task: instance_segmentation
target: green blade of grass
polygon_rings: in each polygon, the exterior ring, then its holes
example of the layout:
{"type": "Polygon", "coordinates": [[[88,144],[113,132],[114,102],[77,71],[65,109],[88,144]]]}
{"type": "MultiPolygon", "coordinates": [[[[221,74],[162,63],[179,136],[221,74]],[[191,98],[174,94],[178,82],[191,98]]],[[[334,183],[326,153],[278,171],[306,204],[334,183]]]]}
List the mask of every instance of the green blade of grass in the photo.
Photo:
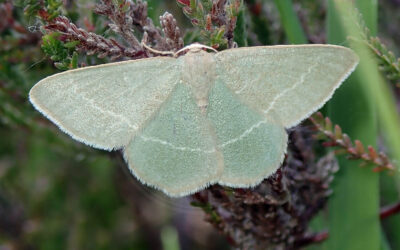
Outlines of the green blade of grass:
{"type": "Polygon", "coordinates": [[[300,23],[300,22],[293,8],[292,1],[290,0],[274,0],[276,7],[278,8],[281,19],[282,24],[286,34],[290,43],[297,44],[303,44],[308,43],[308,41],[300,23]]]}
{"type": "MultiPolygon", "coordinates": [[[[340,170],[335,179],[334,186],[334,193],[329,202],[329,213],[330,237],[328,241],[328,249],[357,249],[372,250],[380,248],[379,197],[379,175],[368,169],[361,168],[358,161],[350,161],[343,157],[339,157],[340,170]]],[[[374,103],[367,85],[373,85],[376,78],[373,74],[377,73],[377,69],[369,56],[362,51],[355,50],[360,57],[360,64],[354,74],[343,85],[337,92],[329,105],[328,112],[333,121],[341,126],[343,130],[353,138],[361,140],[365,144],[376,145],[377,124],[374,103]]],[[[346,25],[357,25],[344,11],[353,8],[350,1],[328,0],[328,43],[342,44],[349,35],[355,35],[346,25]]],[[[355,1],[363,15],[365,11],[366,24],[371,26],[371,32],[376,33],[376,1],[355,1]]]]}
{"type": "MultiPolygon", "coordinates": [[[[377,71],[377,66],[374,60],[365,68],[365,78],[370,81],[365,81],[367,90],[376,107],[379,120],[379,124],[386,143],[389,148],[389,153],[395,164],[400,159],[400,121],[396,106],[396,102],[393,94],[387,83],[383,80],[381,76],[377,71]]],[[[381,196],[382,205],[391,204],[398,201],[399,197],[399,182],[400,178],[398,170],[395,176],[389,176],[385,173],[381,175],[381,196]]],[[[400,229],[400,216],[398,215],[387,219],[382,223],[390,243],[393,249],[400,249],[400,240],[398,236],[400,229]]],[[[374,12],[367,6],[372,5],[376,10],[376,1],[373,1],[368,4],[369,1],[358,1],[358,10],[361,10],[367,26],[371,31],[372,35],[376,35],[376,22],[371,22],[371,18],[376,18],[376,12],[374,12]]],[[[361,34],[359,26],[351,25],[343,19],[341,23],[345,23],[349,34],[361,34]]],[[[360,48],[361,43],[354,43],[354,48],[362,53],[368,54],[369,49],[364,46],[360,48]]],[[[356,41],[361,38],[356,36],[356,41]]],[[[396,164],[400,171],[399,164],[396,164]]]]}
{"type": "Polygon", "coordinates": [[[247,36],[246,17],[245,19],[246,11],[245,6],[242,6],[237,17],[237,21],[235,30],[234,31],[234,39],[236,43],[237,43],[239,47],[243,47],[248,46],[247,40],[247,36]]]}

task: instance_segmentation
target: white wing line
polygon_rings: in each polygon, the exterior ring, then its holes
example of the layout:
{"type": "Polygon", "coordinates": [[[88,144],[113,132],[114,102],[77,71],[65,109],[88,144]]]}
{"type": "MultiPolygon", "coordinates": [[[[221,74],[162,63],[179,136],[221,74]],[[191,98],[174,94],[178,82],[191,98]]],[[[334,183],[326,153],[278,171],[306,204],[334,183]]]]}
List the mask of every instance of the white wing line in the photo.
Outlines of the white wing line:
{"type": "Polygon", "coordinates": [[[266,114],[268,114],[273,107],[277,101],[277,100],[283,96],[288,92],[294,89],[305,81],[305,77],[310,74],[313,69],[319,64],[317,63],[314,64],[314,65],[309,68],[306,72],[302,74],[299,81],[294,84],[289,88],[283,91],[275,97],[271,103],[270,104],[268,108],[263,111],[266,114]]]}
{"type": "Polygon", "coordinates": [[[78,95],[74,89],[74,93],[76,94],[85,100],[91,106],[95,109],[97,110],[101,113],[109,115],[121,121],[122,122],[126,123],[126,125],[130,128],[134,130],[136,130],[139,128],[135,125],[132,125],[130,121],[125,117],[113,112],[109,110],[105,110],[95,104],[94,100],[91,99],[82,94],[78,95]]]}
{"type": "Polygon", "coordinates": [[[216,149],[208,150],[203,150],[199,148],[182,147],[173,145],[173,144],[163,140],[156,138],[152,137],[148,137],[140,135],[139,137],[144,141],[156,142],[157,143],[168,146],[176,150],[181,151],[198,152],[202,152],[210,154],[211,153],[215,153],[216,151],[216,149]]]}
{"type": "Polygon", "coordinates": [[[228,145],[236,142],[247,136],[249,134],[255,129],[262,125],[262,124],[266,124],[266,120],[263,120],[253,125],[248,129],[246,130],[240,135],[218,146],[221,148],[223,148],[228,145]]]}
{"type": "Polygon", "coordinates": [[[246,81],[246,84],[240,89],[234,92],[237,94],[240,94],[247,86],[249,83],[249,81],[246,81]]]}
{"type": "Polygon", "coordinates": [[[248,87],[250,83],[258,82],[260,81],[260,77],[257,77],[259,78],[252,81],[248,80],[250,79],[242,80],[240,81],[246,81],[246,82],[239,90],[235,91],[236,94],[240,94],[242,92],[248,87]]]}

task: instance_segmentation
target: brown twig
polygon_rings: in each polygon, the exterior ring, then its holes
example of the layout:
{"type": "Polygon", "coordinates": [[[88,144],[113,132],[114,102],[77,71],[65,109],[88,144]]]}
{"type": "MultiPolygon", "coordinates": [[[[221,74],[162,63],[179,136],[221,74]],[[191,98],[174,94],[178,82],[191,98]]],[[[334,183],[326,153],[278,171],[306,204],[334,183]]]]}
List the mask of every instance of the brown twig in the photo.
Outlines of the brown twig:
{"type": "Polygon", "coordinates": [[[295,243],[296,248],[300,248],[313,244],[321,243],[329,238],[329,233],[326,231],[317,233],[309,235],[308,235],[301,239],[298,239],[295,243]]]}
{"type": "Polygon", "coordinates": [[[142,49],[140,43],[133,33],[134,32],[133,28],[132,19],[129,15],[125,15],[129,12],[127,10],[129,6],[128,2],[118,5],[114,4],[112,0],[101,0],[102,3],[97,5],[94,11],[98,14],[105,15],[114,23],[109,24],[110,28],[115,32],[123,36],[125,40],[129,43],[130,47],[138,51],[142,49]]]}
{"type": "Polygon", "coordinates": [[[101,36],[91,32],[88,32],[83,29],[79,28],[74,24],[69,21],[69,19],[63,16],[58,16],[51,21],[51,23],[45,26],[45,29],[49,31],[58,32],[62,34],[61,40],[70,41],[79,41],[79,44],[77,46],[79,50],[85,51],[87,55],[97,54],[101,58],[108,56],[114,59],[122,57],[122,56],[130,58],[140,58],[146,56],[144,50],[136,50],[132,48],[127,48],[123,46],[114,39],[107,39],[101,36]]]}
{"type": "Polygon", "coordinates": [[[382,208],[381,207],[380,214],[380,218],[381,220],[398,213],[400,212],[400,202],[398,202],[398,203],[386,206],[382,208]]]}
{"type": "Polygon", "coordinates": [[[183,39],[181,35],[179,27],[178,28],[176,20],[171,13],[165,12],[160,18],[160,22],[165,38],[165,46],[167,50],[172,51],[177,51],[182,48],[184,47],[183,39]]]}
{"type": "Polygon", "coordinates": [[[89,55],[97,54],[99,58],[109,57],[113,60],[123,57],[134,59],[153,56],[151,52],[145,49],[134,33],[135,29],[143,34],[143,39],[145,43],[158,50],[167,51],[175,51],[183,47],[183,40],[175,19],[171,14],[165,13],[160,19],[162,30],[154,25],[152,21],[147,15],[147,3],[139,0],[135,2],[127,1],[123,1],[122,4],[117,5],[111,0],[102,0],[100,4],[96,5],[95,12],[108,17],[111,21],[109,27],[116,33],[121,35],[128,45],[126,46],[122,44],[113,38],[107,39],[101,36],[78,27],[65,16],[58,16],[51,19],[45,9],[42,9],[38,12],[44,22],[48,24],[43,27],[48,31],[61,33],[60,39],[66,42],[75,41],[80,42],[76,46],[78,50],[82,51],[89,55]]]}
{"type": "Polygon", "coordinates": [[[157,50],[168,51],[176,51],[183,47],[183,39],[181,35],[175,19],[170,13],[166,12],[160,19],[162,30],[154,25],[152,19],[148,17],[147,10],[147,2],[139,0],[135,2],[129,1],[124,1],[122,5],[117,6],[110,0],[102,0],[102,2],[96,6],[95,11],[98,14],[107,16],[112,22],[109,26],[116,33],[121,34],[128,43],[136,50],[144,50],[138,39],[135,37],[134,32],[136,30],[143,33],[142,41],[157,50]]]}
{"type": "Polygon", "coordinates": [[[229,1],[225,0],[214,0],[210,6],[211,1],[208,1],[207,4],[200,1],[195,1],[193,5],[190,0],[177,0],[178,5],[182,7],[183,12],[190,20],[192,24],[200,29],[201,34],[206,41],[205,42],[216,49],[225,47],[232,48],[236,46],[234,39],[234,30],[236,26],[237,16],[240,11],[242,2],[241,0],[233,0],[229,1]]]}

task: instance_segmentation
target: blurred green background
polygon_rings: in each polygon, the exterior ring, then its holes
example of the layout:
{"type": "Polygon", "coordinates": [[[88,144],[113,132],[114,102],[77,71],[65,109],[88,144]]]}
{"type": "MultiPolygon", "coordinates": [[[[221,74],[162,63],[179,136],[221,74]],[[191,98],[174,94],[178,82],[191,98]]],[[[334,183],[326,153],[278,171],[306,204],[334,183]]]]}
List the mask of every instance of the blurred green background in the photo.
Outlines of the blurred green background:
{"type": "MultiPolygon", "coordinates": [[[[212,226],[203,221],[202,211],[189,205],[189,199],[170,199],[158,192],[143,186],[131,176],[118,152],[110,153],[92,149],[72,140],[33,109],[27,98],[29,90],[35,83],[46,76],[59,72],[41,49],[41,22],[35,17],[24,14],[24,8],[37,1],[4,1],[0,2],[0,249],[205,249],[228,249],[228,242],[212,226]]],[[[395,215],[381,224],[378,217],[380,204],[389,204],[399,199],[399,184],[397,176],[375,173],[359,167],[359,162],[351,162],[341,157],[341,169],[334,182],[334,194],[326,211],[313,221],[313,230],[329,229],[331,237],[325,244],[315,247],[320,249],[400,249],[400,215],[395,215]]],[[[351,20],[343,19],[344,10],[334,4],[341,1],[287,0],[247,0],[245,6],[242,24],[246,33],[236,41],[241,46],[280,44],[321,43],[349,44],[348,34],[356,36],[352,31],[351,20]]],[[[367,62],[344,86],[324,110],[337,123],[354,138],[386,150],[397,165],[400,157],[396,107],[399,91],[395,84],[389,85],[377,72],[376,64],[367,62]],[[376,88],[377,81],[383,81],[385,88],[376,88]]],[[[355,2],[373,36],[377,34],[390,50],[398,55],[400,47],[400,0],[367,1],[361,0],[355,2]]],[[[95,24],[96,33],[107,36],[108,32],[102,20],[92,12],[95,1],[84,0],[66,1],[63,8],[64,13],[79,26],[85,28],[87,22],[95,24]]],[[[148,4],[149,15],[157,25],[160,17],[166,10],[174,15],[185,36],[185,44],[195,41],[196,33],[174,0],[164,1],[150,0],[148,4]]],[[[85,56],[86,63],[90,65],[108,62],[95,56],[85,56]]]]}

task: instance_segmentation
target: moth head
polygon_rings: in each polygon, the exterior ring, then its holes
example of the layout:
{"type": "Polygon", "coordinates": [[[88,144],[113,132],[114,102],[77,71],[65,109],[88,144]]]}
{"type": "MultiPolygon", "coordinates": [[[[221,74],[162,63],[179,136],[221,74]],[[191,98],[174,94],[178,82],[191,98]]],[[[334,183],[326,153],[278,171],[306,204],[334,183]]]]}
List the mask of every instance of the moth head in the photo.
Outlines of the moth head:
{"type": "Polygon", "coordinates": [[[187,46],[186,46],[175,53],[176,57],[177,56],[182,53],[199,53],[200,51],[209,50],[213,51],[214,52],[218,52],[217,50],[209,46],[198,43],[194,43],[187,46]]]}

